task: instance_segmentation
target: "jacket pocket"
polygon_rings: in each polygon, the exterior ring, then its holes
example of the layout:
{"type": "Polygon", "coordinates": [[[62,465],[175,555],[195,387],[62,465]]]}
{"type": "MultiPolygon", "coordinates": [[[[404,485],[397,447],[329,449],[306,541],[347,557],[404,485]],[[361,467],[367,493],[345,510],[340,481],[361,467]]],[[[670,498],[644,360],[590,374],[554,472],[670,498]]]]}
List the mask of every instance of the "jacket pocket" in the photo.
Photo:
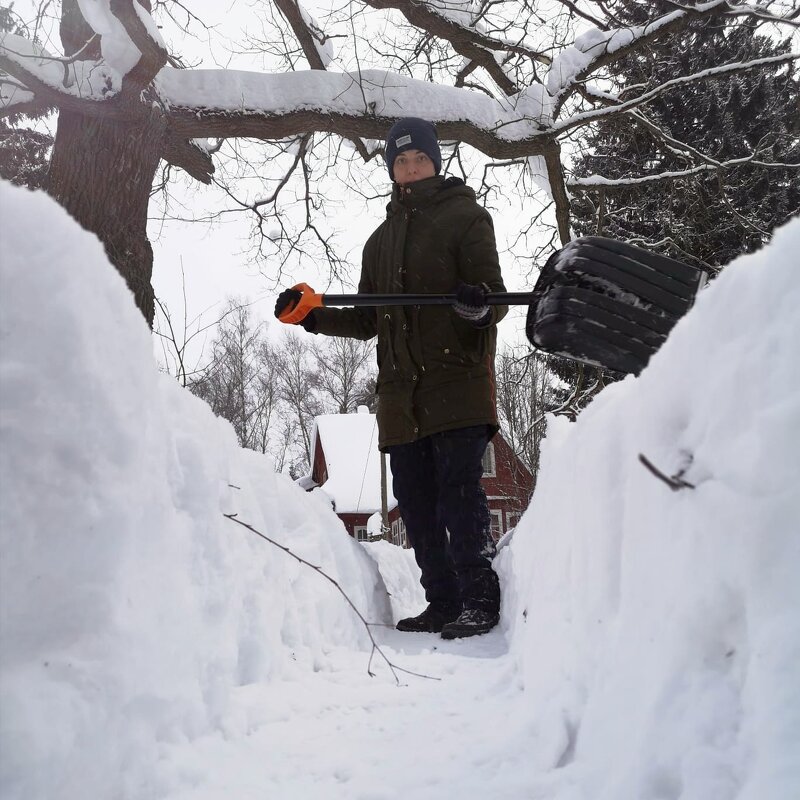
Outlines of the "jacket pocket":
{"type": "Polygon", "coordinates": [[[427,325],[421,329],[423,350],[426,370],[435,364],[443,368],[454,367],[471,367],[481,362],[482,339],[484,334],[461,320],[449,309],[443,309],[434,317],[429,318],[427,325]]]}
{"type": "Polygon", "coordinates": [[[486,353],[487,332],[458,317],[455,313],[449,314],[449,321],[454,330],[457,340],[461,347],[464,358],[472,363],[476,363],[482,360],[486,353]]]}

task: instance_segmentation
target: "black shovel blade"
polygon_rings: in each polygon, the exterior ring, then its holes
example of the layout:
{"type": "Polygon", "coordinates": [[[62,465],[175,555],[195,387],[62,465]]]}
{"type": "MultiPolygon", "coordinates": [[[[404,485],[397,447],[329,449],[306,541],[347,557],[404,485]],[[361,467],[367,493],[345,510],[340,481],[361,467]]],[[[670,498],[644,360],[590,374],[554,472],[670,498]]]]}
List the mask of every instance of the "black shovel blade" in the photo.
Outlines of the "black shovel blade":
{"type": "Polygon", "coordinates": [[[558,287],[550,292],[538,308],[529,309],[526,331],[531,342],[540,349],[615,372],[639,374],[653,353],[663,344],[668,332],[657,328],[665,328],[664,319],[636,309],[637,321],[632,318],[629,306],[604,296],[596,296],[568,287],[558,287]]]}
{"type": "Polygon", "coordinates": [[[702,270],[629,244],[599,237],[585,237],[569,244],[553,255],[542,270],[534,290],[535,300],[528,309],[526,333],[530,342],[540,349],[614,372],[638,374],[661,345],[677,321],[691,306],[704,277],[702,270]]]}

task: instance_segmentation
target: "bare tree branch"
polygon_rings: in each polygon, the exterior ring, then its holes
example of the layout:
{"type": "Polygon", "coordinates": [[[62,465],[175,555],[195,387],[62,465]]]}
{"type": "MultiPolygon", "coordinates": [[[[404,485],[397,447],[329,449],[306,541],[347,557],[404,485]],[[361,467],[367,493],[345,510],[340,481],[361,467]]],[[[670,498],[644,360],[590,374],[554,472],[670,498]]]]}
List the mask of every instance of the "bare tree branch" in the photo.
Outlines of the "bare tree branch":
{"type": "Polygon", "coordinates": [[[379,9],[393,8],[400,11],[412,25],[450,43],[454,50],[470,62],[480,66],[485,69],[502,91],[509,96],[515,94],[521,89],[504,72],[493,55],[494,52],[504,51],[518,54],[543,64],[549,64],[551,60],[549,56],[517,44],[499,41],[483,34],[474,27],[466,27],[437,12],[436,7],[428,3],[420,3],[413,0],[365,0],[366,4],[379,9]]]}
{"type": "Polygon", "coordinates": [[[281,12],[291,27],[301,46],[305,56],[311,68],[325,71],[326,67],[320,55],[317,44],[318,40],[314,32],[308,26],[307,19],[303,14],[296,0],[274,0],[275,4],[281,12]]]}

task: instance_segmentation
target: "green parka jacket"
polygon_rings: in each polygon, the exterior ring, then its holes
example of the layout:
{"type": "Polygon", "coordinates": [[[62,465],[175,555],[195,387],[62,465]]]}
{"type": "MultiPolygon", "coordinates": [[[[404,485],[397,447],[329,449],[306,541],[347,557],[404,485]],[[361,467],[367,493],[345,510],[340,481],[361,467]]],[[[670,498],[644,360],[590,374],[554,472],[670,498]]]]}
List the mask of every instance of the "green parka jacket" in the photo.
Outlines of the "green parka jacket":
{"type": "MultiPolygon", "coordinates": [[[[486,327],[478,328],[459,318],[449,305],[314,310],[315,333],[366,339],[376,336],[379,373],[377,382],[379,443],[380,448],[405,443],[445,430],[483,424],[497,430],[494,370],[496,323],[507,313],[507,306],[494,306],[486,327]]],[[[460,283],[487,284],[491,291],[505,291],[500,270],[491,217],[476,201],[475,192],[458,179],[436,176],[402,187],[395,185],[386,219],[370,237],[364,248],[358,293],[450,293],[460,283]]]]}

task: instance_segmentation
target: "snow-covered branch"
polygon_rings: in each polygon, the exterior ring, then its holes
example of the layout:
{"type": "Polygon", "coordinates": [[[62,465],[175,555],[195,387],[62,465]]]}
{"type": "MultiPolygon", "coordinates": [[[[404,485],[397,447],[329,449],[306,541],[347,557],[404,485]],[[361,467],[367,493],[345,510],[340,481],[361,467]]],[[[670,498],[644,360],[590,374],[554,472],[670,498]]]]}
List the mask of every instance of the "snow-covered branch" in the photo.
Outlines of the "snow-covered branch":
{"type": "Polygon", "coordinates": [[[639,186],[662,183],[670,181],[693,177],[699,174],[738,167],[749,164],[757,167],[780,169],[795,169],[800,170],[800,164],[759,161],[753,158],[744,158],[727,160],[723,162],[707,163],[683,170],[666,171],[652,175],[626,178],[612,179],[596,174],[581,178],[572,179],[567,181],[567,188],[571,190],[586,190],[601,189],[605,191],[626,190],[639,186]]]}
{"type": "MultiPolygon", "coordinates": [[[[119,74],[102,62],[80,61],[54,56],[25,38],[12,34],[0,33],[0,69],[14,78],[36,97],[38,101],[46,105],[56,105],[65,109],[91,113],[92,106],[115,97],[122,87],[119,74]]],[[[110,115],[117,113],[112,103],[104,112],[110,115]]]]}
{"type": "Polygon", "coordinates": [[[20,83],[6,76],[0,79],[0,118],[6,116],[20,113],[24,113],[28,110],[38,107],[35,95],[20,83]]]}
{"type": "Polygon", "coordinates": [[[762,67],[800,60],[800,53],[785,53],[744,62],[733,62],[669,80],[649,91],[618,104],[573,115],[551,129],[554,134],[558,135],[572,129],[590,124],[610,115],[630,111],[676,87],[762,67]]]}
{"type": "MultiPolygon", "coordinates": [[[[125,85],[130,85],[132,90],[138,92],[147,87],[162,67],[168,62],[169,56],[166,48],[150,16],[136,0],[109,0],[109,10],[122,26],[130,41],[125,47],[133,46],[140,52],[140,57],[125,77],[125,85]]],[[[104,40],[102,44],[105,53],[106,48],[104,40]]],[[[86,4],[89,0],[82,0],[82,4],[86,4]]]]}
{"type": "Polygon", "coordinates": [[[641,26],[611,29],[601,26],[576,38],[573,46],[566,49],[554,60],[547,77],[546,87],[554,99],[554,117],[558,117],[559,111],[572,93],[578,90],[585,80],[602,68],[622,59],[655,39],[681,31],[698,20],[718,16],[730,17],[741,16],[753,16],[773,22],[794,25],[798,24],[794,17],[778,17],[753,4],[734,4],[724,0],[713,0],[696,6],[688,6],[675,2],[669,3],[676,9],[641,26]]]}
{"type": "Polygon", "coordinates": [[[394,120],[403,115],[419,116],[435,121],[442,139],[465,142],[493,157],[501,158],[540,154],[545,146],[549,113],[545,97],[529,97],[523,113],[516,108],[477,92],[435,84],[379,70],[366,70],[360,73],[335,73],[316,70],[275,75],[229,71],[201,71],[175,70],[167,67],[157,76],[156,87],[169,110],[172,128],[188,138],[242,136],[266,139],[283,139],[309,131],[329,131],[348,138],[356,136],[381,140],[394,120]]]}
{"type": "MultiPolygon", "coordinates": [[[[765,7],[757,4],[743,3],[734,3],[729,0],[727,4],[725,15],[730,17],[741,16],[750,16],[776,24],[785,24],[796,27],[800,26],[800,22],[797,18],[800,14],[800,10],[795,10],[787,16],[783,16],[769,12],[765,7]]],[[[675,2],[675,0],[667,0],[670,5],[692,12],[694,8],[681,3],[675,2]]]]}
{"type": "Polygon", "coordinates": [[[690,19],[686,12],[674,11],[642,26],[606,30],[596,29],[579,36],[571,47],[567,48],[555,58],[548,73],[546,85],[556,104],[555,115],[577,86],[602,67],[622,58],[657,37],[686,27],[690,19]]]}

